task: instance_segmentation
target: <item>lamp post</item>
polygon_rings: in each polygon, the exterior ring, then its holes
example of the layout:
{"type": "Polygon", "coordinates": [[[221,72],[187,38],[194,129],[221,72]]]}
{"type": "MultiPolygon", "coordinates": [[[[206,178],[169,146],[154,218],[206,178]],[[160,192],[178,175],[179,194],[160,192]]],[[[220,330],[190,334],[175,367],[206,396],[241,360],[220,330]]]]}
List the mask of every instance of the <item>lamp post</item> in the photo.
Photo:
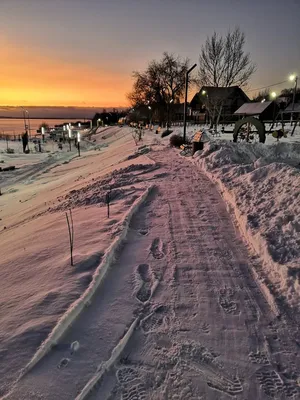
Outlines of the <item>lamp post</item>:
{"type": "Polygon", "coordinates": [[[42,125],[41,130],[42,138],[43,144],[45,141],[45,129],[42,125]]]}
{"type": "Polygon", "coordinates": [[[298,78],[299,77],[294,74],[289,77],[290,81],[294,81],[295,85],[294,86],[293,96],[292,105],[291,120],[290,121],[292,127],[293,116],[294,112],[295,99],[297,88],[298,78]]]}
{"type": "Polygon", "coordinates": [[[69,147],[70,152],[71,150],[71,142],[72,132],[70,128],[68,129],[68,133],[69,147]]]}
{"type": "Polygon", "coordinates": [[[78,155],[80,158],[80,141],[81,137],[80,139],[80,134],[78,131],[77,136],[78,150],[78,155]]]}
{"type": "Polygon", "coordinates": [[[272,125],[270,129],[272,130],[274,126],[275,122],[275,111],[276,109],[275,104],[275,100],[277,96],[277,93],[273,91],[270,95],[274,102],[273,111],[273,118],[272,125]]]}
{"type": "Polygon", "coordinates": [[[170,106],[173,102],[174,101],[173,98],[166,104],[168,105],[167,112],[167,129],[169,129],[170,124],[171,126],[169,119],[170,121],[170,106]]]}
{"type": "Polygon", "coordinates": [[[151,117],[152,113],[151,112],[152,108],[149,104],[148,108],[149,110],[149,123],[151,126],[152,122],[152,118],[151,117]]]}
{"type": "MultiPolygon", "coordinates": [[[[207,118],[209,123],[210,121],[209,105],[208,102],[208,95],[206,91],[207,90],[202,90],[201,94],[206,97],[206,102],[204,104],[205,115],[204,120],[204,124],[205,126],[207,122],[207,118]]],[[[203,110],[203,105],[202,108],[203,110]]]]}
{"type": "Polygon", "coordinates": [[[184,143],[186,140],[186,125],[187,109],[187,105],[188,87],[188,81],[189,75],[194,69],[197,65],[198,64],[194,64],[189,70],[187,70],[185,78],[185,94],[184,111],[184,128],[183,137],[184,143]]]}

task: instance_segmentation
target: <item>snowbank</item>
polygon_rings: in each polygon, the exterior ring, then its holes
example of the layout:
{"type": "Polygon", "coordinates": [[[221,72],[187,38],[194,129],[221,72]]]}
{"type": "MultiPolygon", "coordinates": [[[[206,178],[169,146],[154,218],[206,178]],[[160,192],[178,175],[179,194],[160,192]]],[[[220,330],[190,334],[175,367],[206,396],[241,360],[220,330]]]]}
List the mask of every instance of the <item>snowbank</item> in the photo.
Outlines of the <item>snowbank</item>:
{"type": "Polygon", "coordinates": [[[203,152],[197,152],[194,157],[195,162],[202,167],[208,176],[218,183],[221,189],[223,196],[233,208],[239,224],[245,236],[264,262],[265,274],[271,282],[275,290],[287,299],[291,305],[299,305],[300,295],[300,158],[300,143],[279,143],[268,146],[260,143],[251,144],[247,143],[235,143],[218,140],[206,144],[203,152]]]}
{"type": "Polygon", "coordinates": [[[131,219],[142,203],[143,203],[154,186],[149,186],[139,198],[131,207],[128,213],[125,217],[122,224],[122,230],[120,234],[112,243],[105,254],[93,277],[93,279],[90,285],[82,295],[67,311],[58,322],[54,329],[44,343],[40,347],[30,362],[26,366],[22,372],[20,378],[31,370],[51,349],[55,345],[56,345],[61,338],[81,313],[85,307],[89,305],[93,296],[105,277],[107,271],[113,263],[116,253],[126,237],[131,219]]]}

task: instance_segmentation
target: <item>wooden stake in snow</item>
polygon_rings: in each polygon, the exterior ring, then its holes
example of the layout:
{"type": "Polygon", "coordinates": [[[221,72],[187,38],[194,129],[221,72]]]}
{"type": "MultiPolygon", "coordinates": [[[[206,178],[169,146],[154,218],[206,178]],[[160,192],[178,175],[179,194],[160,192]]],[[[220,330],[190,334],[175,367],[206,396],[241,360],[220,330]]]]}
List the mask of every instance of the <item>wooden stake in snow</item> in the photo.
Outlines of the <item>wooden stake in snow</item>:
{"type": "Polygon", "coordinates": [[[111,196],[111,192],[110,190],[106,193],[106,197],[107,211],[107,217],[110,218],[110,206],[111,196]]]}
{"type": "Polygon", "coordinates": [[[71,266],[73,266],[74,265],[73,260],[73,253],[74,235],[74,230],[73,225],[72,212],[70,208],[69,212],[70,216],[69,217],[67,211],[66,213],[66,217],[68,226],[69,238],[70,244],[70,248],[71,266]]]}

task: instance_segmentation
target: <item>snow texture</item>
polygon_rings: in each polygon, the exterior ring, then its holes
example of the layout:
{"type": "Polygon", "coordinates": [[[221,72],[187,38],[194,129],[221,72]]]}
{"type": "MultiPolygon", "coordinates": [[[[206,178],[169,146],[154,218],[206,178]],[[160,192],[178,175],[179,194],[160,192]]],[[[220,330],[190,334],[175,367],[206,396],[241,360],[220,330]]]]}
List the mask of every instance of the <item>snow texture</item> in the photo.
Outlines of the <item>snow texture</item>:
{"type": "Polygon", "coordinates": [[[40,347],[30,362],[26,366],[22,372],[21,376],[27,373],[50,351],[53,346],[57,344],[60,339],[84,309],[88,305],[96,291],[101,284],[107,271],[113,263],[115,254],[126,237],[130,221],[134,214],[147,197],[153,186],[149,186],[145,191],[141,197],[133,204],[123,222],[123,229],[119,236],[114,240],[104,256],[102,261],[94,274],[92,282],[82,295],[67,311],[58,322],[47,339],[40,347]]]}
{"type": "Polygon", "coordinates": [[[99,365],[97,372],[86,385],[81,392],[76,398],[75,400],[83,400],[88,398],[91,392],[106,372],[110,370],[114,365],[124,350],[127,344],[132,336],[134,331],[136,328],[139,321],[139,316],[133,322],[124,336],[112,351],[111,356],[107,361],[99,365]]]}
{"type": "Polygon", "coordinates": [[[197,152],[194,156],[195,162],[204,169],[211,179],[219,183],[223,195],[233,208],[239,224],[244,234],[252,246],[265,262],[266,272],[275,288],[293,305],[299,304],[300,294],[300,175],[299,155],[300,151],[300,143],[286,143],[282,142],[268,146],[258,143],[235,143],[218,140],[209,142],[205,147],[203,152],[197,152]]]}

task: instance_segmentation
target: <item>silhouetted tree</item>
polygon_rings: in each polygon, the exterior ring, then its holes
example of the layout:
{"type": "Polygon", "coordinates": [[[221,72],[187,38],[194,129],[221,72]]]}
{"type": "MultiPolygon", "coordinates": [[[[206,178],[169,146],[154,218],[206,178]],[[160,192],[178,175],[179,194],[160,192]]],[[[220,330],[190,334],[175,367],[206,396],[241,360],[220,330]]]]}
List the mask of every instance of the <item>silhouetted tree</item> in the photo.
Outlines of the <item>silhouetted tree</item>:
{"type": "MultiPolygon", "coordinates": [[[[159,119],[160,123],[165,122],[168,109],[171,103],[178,101],[182,98],[185,86],[185,74],[189,67],[189,60],[180,58],[166,52],[165,51],[161,60],[159,61],[154,60],[150,62],[147,68],[144,72],[133,71],[134,84],[133,82],[133,91],[127,96],[132,106],[137,107],[147,105],[151,111],[152,115],[159,119]]],[[[195,79],[191,78],[191,83],[195,83],[195,79]]]]}
{"type": "Polygon", "coordinates": [[[201,86],[227,87],[232,86],[245,86],[255,71],[255,65],[253,64],[249,53],[245,53],[244,49],[245,41],[245,35],[237,26],[233,31],[229,31],[224,38],[215,32],[211,37],[207,37],[205,44],[202,46],[199,58],[199,78],[201,86]]]}

